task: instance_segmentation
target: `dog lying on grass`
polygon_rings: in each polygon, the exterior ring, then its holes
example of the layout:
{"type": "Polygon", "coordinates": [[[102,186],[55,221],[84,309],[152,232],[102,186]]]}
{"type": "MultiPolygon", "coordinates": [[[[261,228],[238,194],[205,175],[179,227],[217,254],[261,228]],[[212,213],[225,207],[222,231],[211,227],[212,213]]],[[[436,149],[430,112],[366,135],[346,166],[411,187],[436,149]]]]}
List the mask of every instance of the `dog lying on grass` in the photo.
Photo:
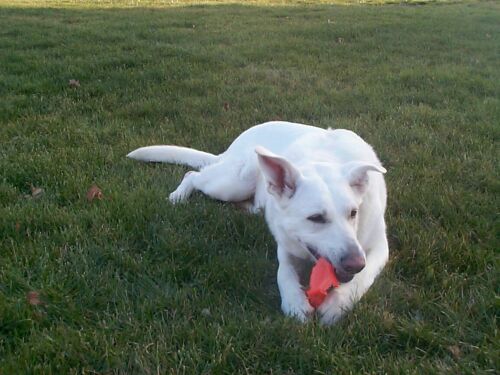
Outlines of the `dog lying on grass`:
{"type": "Polygon", "coordinates": [[[163,162],[184,164],[200,170],[187,172],[179,187],[168,197],[173,204],[185,201],[195,189],[215,199],[232,202],[249,201],[248,208],[252,213],[264,209],[267,223],[276,240],[279,265],[277,277],[282,303],[282,309],[285,314],[306,322],[315,311],[309,303],[295,267],[297,260],[314,261],[321,257],[327,258],[333,265],[341,285],[330,293],[317,310],[322,323],[329,324],[335,322],[362,297],[387,262],[389,252],[384,215],[387,195],[383,175],[386,171],[369,145],[355,133],[347,130],[326,130],[311,126],[286,122],[268,122],[248,129],[235,139],[226,151],[218,155],[178,146],[153,146],[140,148],[128,154],[129,158],[149,162],[163,162]]]}

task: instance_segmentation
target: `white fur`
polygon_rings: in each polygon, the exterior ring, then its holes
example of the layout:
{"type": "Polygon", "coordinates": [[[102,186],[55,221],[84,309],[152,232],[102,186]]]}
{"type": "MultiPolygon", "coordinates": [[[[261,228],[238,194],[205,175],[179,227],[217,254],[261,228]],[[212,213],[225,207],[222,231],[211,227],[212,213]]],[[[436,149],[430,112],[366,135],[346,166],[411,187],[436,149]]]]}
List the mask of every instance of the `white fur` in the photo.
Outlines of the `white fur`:
{"type": "Polygon", "coordinates": [[[294,265],[296,259],[315,260],[314,254],[328,258],[345,282],[331,292],[318,310],[322,322],[328,324],[335,322],[358,301],[371,285],[386,263],[389,254],[384,215],[386,204],[386,189],[383,177],[384,169],[371,147],[353,132],[346,130],[326,130],[306,125],[284,122],[269,122],[251,128],[241,134],[223,154],[215,155],[175,146],[160,146],[144,147],[132,152],[128,156],[137,160],[180,163],[202,168],[198,171],[188,172],[179,186],[169,197],[172,203],[182,202],[196,189],[218,200],[237,202],[252,199],[251,211],[255,212],[264,209],[267,223],[278,244],[279,265],[277,278],[284,313],[305,322],[314,310],[308,302],[294,265]],[[355,259],[355,265],[366,263],[362,271],[351,265],[355,259]]]}

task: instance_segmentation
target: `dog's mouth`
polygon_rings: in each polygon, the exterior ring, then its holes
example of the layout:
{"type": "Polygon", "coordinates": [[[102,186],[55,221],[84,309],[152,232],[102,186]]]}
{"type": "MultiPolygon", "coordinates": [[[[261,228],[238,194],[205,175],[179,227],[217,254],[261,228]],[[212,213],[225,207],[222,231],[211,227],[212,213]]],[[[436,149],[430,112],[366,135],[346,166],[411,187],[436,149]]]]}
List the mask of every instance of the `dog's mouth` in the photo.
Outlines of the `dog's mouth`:
{"type": "Polygon", "coordinates": [[[307,249],[316,260],[316,261],[321,257],[316,249],[310,245],[306,245],[306,247],[307,249]]]}
{"type": "Polygon", "coordinates": [[[336,275],[338,280],[342,283],[346,283],[350,281],[354,278],[354,274],[351,274],[344,271],[336,268],[335,271],[335,275],[336,275]]]}
{"type": "MultiPolygon", "coordinates": [[[[350,281],[354,278],[354,274],[348,273],[339,268],[335,267],[335,276],[336,274],[338,280],[342,283],[346,283],[350,281]]],[[[317,249],[310,245],[306,245],[306,248],[315,259],[317,262],[321,256],[317,250],[317,249]]]]}

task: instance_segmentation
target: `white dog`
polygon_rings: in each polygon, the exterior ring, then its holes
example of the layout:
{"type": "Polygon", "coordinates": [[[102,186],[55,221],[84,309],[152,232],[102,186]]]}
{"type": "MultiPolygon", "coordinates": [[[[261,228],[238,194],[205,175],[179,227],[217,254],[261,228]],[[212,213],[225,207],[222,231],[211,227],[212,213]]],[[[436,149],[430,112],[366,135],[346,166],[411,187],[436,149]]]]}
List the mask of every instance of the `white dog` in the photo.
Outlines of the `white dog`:
{"type": "Polygon", "coordinates": [[[386,188],[382,173],[386,172],[371,147],[356,134],[347,130],[326,130],[306,125],[284,122],[269,122],[249,128],[239,136],[224,153],[217,155],[177,146],[155,146],[139,148],[126,156],[137,160],[185,164],[201,170],[188,172],[179,186],[169,197],[172,203],[183,202],[196,189],[215,199],[232,202],[253,201],[249,208],[254,212],[264,208],[268,225],[277,242],[279,265],[277,279],[282,301],[282,311],[305,322],[314,311],[307,298],[296,268],[297,260],[312,261],[320,257],[326,257],[334,266],[341,285],[330,293],[318,309],[321,321],[326,324],[334,323],[366,292],[387,261],[389,252],[384,215],[386,204],[386,188]]]}

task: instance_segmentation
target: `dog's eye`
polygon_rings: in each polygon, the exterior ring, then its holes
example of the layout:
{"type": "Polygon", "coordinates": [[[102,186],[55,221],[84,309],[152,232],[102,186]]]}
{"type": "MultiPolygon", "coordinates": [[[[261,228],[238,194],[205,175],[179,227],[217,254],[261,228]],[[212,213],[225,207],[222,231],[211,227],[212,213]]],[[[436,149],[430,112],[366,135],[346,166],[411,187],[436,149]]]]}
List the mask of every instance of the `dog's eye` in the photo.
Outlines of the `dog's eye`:
{"type": "Polygon", "coordinates": [[[354,219],[357,215],[358,211],[356,209],[352,209],[354,210],[351,210],[350,215],[351,219],[354,219]]]}
{"type": "Polygon", "coordinates": [[[306,219],[315,223],[324,224],[327,222],[325,215],[321,214],[315,214],[310,216],[306,219]]]}

